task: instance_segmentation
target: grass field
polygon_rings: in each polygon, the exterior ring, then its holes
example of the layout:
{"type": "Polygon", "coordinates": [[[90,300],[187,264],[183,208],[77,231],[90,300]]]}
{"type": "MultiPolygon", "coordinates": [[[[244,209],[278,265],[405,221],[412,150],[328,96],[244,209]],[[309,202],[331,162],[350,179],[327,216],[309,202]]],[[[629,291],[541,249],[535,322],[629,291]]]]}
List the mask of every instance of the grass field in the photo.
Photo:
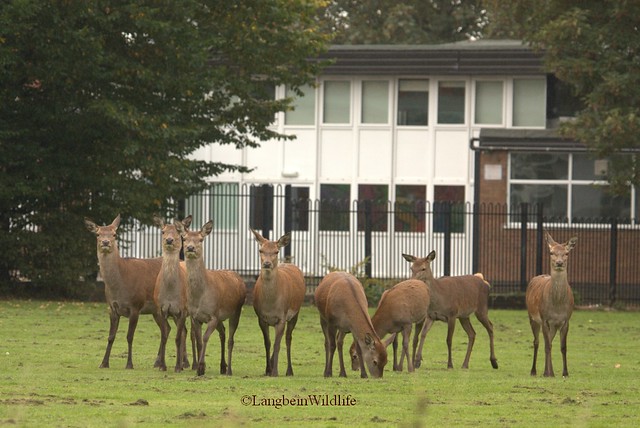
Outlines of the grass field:
{"type": "MultiPolygon", "coordinates": [[[[236,338],[232,377],[218,375],[219,341],[215,335],[209,343],[207,375],[197,378],[191,370],[180,373],[153,369],[159,334],[150,316],[141,317],[134,343],[134,370],[125,370],[127,321],[123,318],[113,350],[110,369],[98,369],[106,343],[108,324],[106,304],[97,303],[50,302],[13,300],[0,302],[0,425],[25,427],[232,426],[394,426],[419,427],[442,426],[525,427],[529,426],[628,427],[640,425],[640,327],[640,312],[576,311],[573,316],[568,340],[569,378],[529,377],[532,352],[531,335],[525,310],[496,310],[489,312],[495,328],[498,371],[490,367],[487,334],[476,320],[473,324],[478,334],[469,370],[460,369],[466,347],[466,336],[459,324],[454,338],[454,370],[446,370],[446,325],[437,322],[427,337],[423,366],[414,373],[394,373],[388,364],[383,379],[360,379],[357,373],[349,370],[349,377],[325,379],[323,338],[315,307],[304,307],[294,334],[293,355],[295,377],[265,378],[262,338],[252,307],[245,307],[236,338]]],[[[562,373],[558,337],[553,354],[556,373],[562,373]]],[[[173,331],[168,348],[168,366],[174,365],[173,331]]],[[[284,346],[280,361],[280,372],[284,374],[286,361],[284,346]]]]}

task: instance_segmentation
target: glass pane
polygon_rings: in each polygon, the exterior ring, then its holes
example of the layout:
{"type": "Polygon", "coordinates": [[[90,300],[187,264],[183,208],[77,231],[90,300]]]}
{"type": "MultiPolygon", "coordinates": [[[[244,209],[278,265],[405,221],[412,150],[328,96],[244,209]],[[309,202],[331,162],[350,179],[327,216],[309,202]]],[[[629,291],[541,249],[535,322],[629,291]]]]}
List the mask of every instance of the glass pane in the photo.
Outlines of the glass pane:
{"type": "Polygon", "coordinates": [[[388,123],[388,81],[362,81],[362,123],[388,123]]]}
{"type": "Polygon", "coordinates": [[[451,82],[439,82],[438,93],[438,123],[443,124],[463,124],[465,121],[465,82],[461,81],[453,81],[451,82]]]}
{"type": "Polygon", "coordinates": [[[315,88],[309,85],[305,85],[301,89],[304,95],[300,97],[288,88],[286,91],[286,97],[294,98],[292,104],[293,110],[285,112],[285,125],[315,125],[315,88]]]}
{"type": "Polygon", "coordinates": [[[291,192],[292,230],[307,231],[309,230],[309,187],[291,187],[291,192]]]}
{"type": "Polygon", "coordinates": [[[394,226],[396,232],[425,232],[426,186],[422,185],[398,185],[396,188],[396,196],[394,213],[394,226]]]}
{"type": "Polygon", "coordinates": [[[546,122],[546,84],[544,79],[514,79],[513,86],[513,126],[545,126],[546,122]]]}
{"type": "Polygon", "coordinates": [[[397,125],[403,125],[424,126],[428,125],[429,84],[429,80],[400,80],[398,92],[398,112],[397,125]]]}
{"type": "Polygon", "coordinates": [[[568,154],[550,154],[528,153],[512,153],[510,157],[510,175],[512,179],[568,179],[568,154]]]}
{"type": "Polygon", "coordinates": [[[475,123],[480,124],[502,124],[503,120],[503,81],[476,81],[475,108],[475,123]]]}
{"type": "Polygon", "coordinates": [[[510,202],[512,205],[526,203],[533,205],[542,204],[544,216],[548,220],[566,222],[567,218],[567,185],[546,185],[524,184],[512,184],[510,188],[510,202]]]}
{"type": "Polygon", "coordinates": [[[320,209],[319,230],[324,231],[349,231],[349,220],[350,188],[349,184],[322,184],[320,187],[320,209]]]}
{"type": "Polygon", "coordinates": [[[576,180],[606,180],[608,165],[608,160],[595,160],[587,154],[573,154],[573,163],[572,178],[576,180]]]}
{"type": "Polygon", "coordinates": [[[323,117],[324,123],[342,124],[346,124],[350,123],[350,82],[346,81],[324,81],[324,94],[323,117]]]}
{"type": "Polygon", "coordinates": [[[211,201],[211,209],[212,217],[215,229],[230,230],[236,230],[238,227],[238,220],[239,210],[238,203],[239,187],[238,183],[214,183],[211,187],[212,196],[211,201]]]}
{"type": "Polygon", "coordinates": [[[208,220],[204,221],[203,203],[204,199],[209,196],[206,192],[202,192],[191,196],[186,200],[185,205],[185,216],[192,215],[192,224],[195,225],[191,228],[199,228],[208,220]]]}
{"type": "Polygon", "coordinates": [[[388,185],[358,185],[358,231],[364,231],[368,221],[373,231],[387,231],[388,195],[388,185]],[[366,216],[368,212],[370,215],[366,216]]]}
{"type": "Polygon", "coordinates": [[[630,212],[631,203],[630,196],[615,196],[609,193],[607,186],[580,185],[574,185],[572,188],[572,217],[575,222],[584,223],[598,223],[602,220],[612,219],[610,218],[627,219],[630,217],[630,212]]]}
{"type": "Polygon", "coordinates": [[[434,186],[434,207],[433,224],[434,232],[443,233],[449,227],[451,232],[458,233],[463,233],[465,221],[464,214],[464,202],[465,190],[464,186],[434,186]]]}

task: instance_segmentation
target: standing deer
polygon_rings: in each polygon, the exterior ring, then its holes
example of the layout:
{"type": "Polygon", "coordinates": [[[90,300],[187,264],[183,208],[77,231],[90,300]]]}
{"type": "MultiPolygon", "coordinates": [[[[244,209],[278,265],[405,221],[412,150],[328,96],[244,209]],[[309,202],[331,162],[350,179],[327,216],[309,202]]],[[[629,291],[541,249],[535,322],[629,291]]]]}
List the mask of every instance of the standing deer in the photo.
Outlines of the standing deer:
{"type": "Polygon", "coordinates": [[[343,353],[343,345],[345,334],[351,332],[356,343],[356,351],[360,364],[361,378],[367,378],[366,365],[372,377],[382,378],[387,360],[386,349],[375,331],[368,313],[368,306],[363,286],[357,278],[348,272],[331,272],[324,277],[316,289],[315,296],[315,303],[320,315],[320,322],[325,338],[325,366],[324,377],[331,377],[333,358],[337,346],[340,365],[340,377],[346,377],[343,353]]]}
{"type": "MultiPolygon", "coordinates": [[[[121,315],[128,318],[129,322],[127,335],[128,349],[126,368],[133,369],[132,356],[132,343],[140,314],[152,314],[162,334],[162,320],[153,298],[156,279],[162,265],[162,258],[145,259],[131,258],[121,258],[116,239],[116,233],[121,219],[119,214],[109,226],[98,226],[92,221],[85,218],[85,224],[88,230],[96,235],[97,241],[97,256],[100,268],[100,273],[104,281],[106,301],[109,307],[110,325],[107,347],[100,368],[109,368],[110,353],[116,336],[121,315]]],[[[160,349],[154,367],[160,367],[160,349]]]]}
{"type": "MultiPolygon", "coordinates": [[[[184,368],[189,368],[189,363],[186,348],[186,321],[188,317],[187,296],[187,280],[185,263],[180,261],[180,253],[182,249],[182,237],[175,224],[168,224],[158,217],[154,217],[155,224],[162,230],[162,267],[157,277],[154,294],[154,300],[162,315],[162,337],[160,349],[160,370],[166,370],[165,353],[167,340],[171,329],[168,321],[169,317],[173,318],[176,326],[176,362],[175,371],[180,372],[184,368]]],[[[195,334],[192,327],[191,332],[192,349],[194,361],[194,370],[196,366],[195,334]]],[[[190,225],[193,217],[189,216],[180,222],[187,229],[190,225]]]]}
{"type": "MultiPolygon", "coordinates": [[[[413,372],[419,336],[421,336],[420,349],[422,349],[424,337],[420,334],[424,324],[428,319],[428,309],[430,301],[429,290],[425,282],[415,279],[411,279],[400,282],[383,293],[375,313],[371,319],[372,324],[379,338],[383,339],[387,334],[392,334],[385,346],[393,340],[394,346],[394,361],[393,370],[402,371],[403,361],[406,355],[409,372],[413,372]],[[396,352],[397,344],[395,333],[402,332],[402,347],[400,360],[397,364],[396,352]],[[415,324],[415,329],[412,352],[409,356],[409,340],[413,324],[415,324]]],[[[350,348],[350,352],[353,370],[357,370],[360,366],[355,341],[350,348]]]]}
{"type": "Polygon", "coordinates": [[[194,330],[199,353],[197,367],[198,377],[204,375],[206,366],[205,361],[207,343],[214,330],[218,331],[221,344],[221,351],[220,374],[232,375],[232,355],[234,343],[234,337],[246,297],[246,285],[240,276],[236,272],[224,270],[212,270],[206,269],[203,255],[203,241],[211,232],[213,228],[213,222],[209,221],[198,231],[187,230],[181,222],[173,223],[182,236],[184,252],[186,260],[188,309],[192,320],[192,329],[194,330]],[[228,349],[228,366],[225,360],[225,328],[223,322],[228,319],[229,328],[228,349]],[[208,324],[203,337],[201,328],[203,323],[208,324]]]}
{"type": "MultiPolygon", "coordinates": [[[[452,340],[455,328],[455,322],[458,318],[468,337],[468,347],[462,367],[467,369],[476,334],[470,322],[470,314],[475,313],[476,317],[486,329],[490,339],[490,361],[493,368],[497,370],[498,364],[494,352],[493,326],[488,317],[488,305],[490,286],[481,274],[448,277],[434,278],[431,267],[431,263],[435,258],[436,252],[432,251],[426,258],[418,258],[411,255],[403,254],[404,259],[411,263],[411,268],[414,278],[422,280],[428,285],[430,294],[430,302],[428,311],[430,320],[426,322],[421,335],[426,335],[433,322],[437,320],[447,322],[448,326],[447,338],[448,354],[448,368],[453,368],[452,357],[452,340]]],[[[423,351],[419,349],[414,366],[419,367],[423,351]]]]}
{"type": "Polygon", "coordinates": [[[545,238],[549,248],[550,258],[551,275],[540,275],[531,279],[526,291],[526,303],[531,327],[534,338],[533,344],[534,348],[532,369],[530,374],[534,377],[537,373],[536,365],[539,342],[539,333],[542,328],[545,345],[545,365],[544,376],[554,377],[551,355],[552,343],[558,329],[560,332],[560,343],[563,362],[563,378],[568,376],[566,352],[567,348],[567,336],[574,303],[572,291],[567,279],[567,266],[568,254],[577,242],[577,237],[573,237],[563,244],[556,243],[549,233],[545,231],[545,238]]]}
{"type": "Polygon", "coordinates": [[[253,304],[263,336],[266,355],[266,364],[265,375],[278,377],[278,358],[282,337],[285,331],[286,323],[287,376],[292,376],[293,372],[291,360],[291,351],[292,333],[296,325],[300,309],[305,297],[306,289],[303,274],[297,266],[289,263],[279,264],[278,257],[280,248],[290,244],[290,237],[288,233],[284,235],[277,241],[270,241],[253,229],[250,229],[259,245],[260,267],[260,273],[255,285],[253,295],[253,304]],[[273,354],[270,354],[269,326],[274,326],[275,334],[273,354]]]}

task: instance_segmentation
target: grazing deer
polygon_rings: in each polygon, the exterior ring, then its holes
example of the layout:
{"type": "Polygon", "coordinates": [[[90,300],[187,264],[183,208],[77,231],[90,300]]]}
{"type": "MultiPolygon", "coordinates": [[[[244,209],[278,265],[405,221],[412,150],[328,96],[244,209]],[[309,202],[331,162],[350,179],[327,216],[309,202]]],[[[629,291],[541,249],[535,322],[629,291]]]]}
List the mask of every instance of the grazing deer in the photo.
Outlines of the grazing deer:
{"type": "MultiPolygon", "coordinates": [[[[403,254],[404,259],[411,263],[412,277],[423,281],[428,285],[430,294],[429,319],[423,328],[422,335],[426,335],[433,322],[437,320],[447,322],[448,326],[447,338],[448,354],[448,368],[453,368],[452,357],[452,340],[455,328],[455,322],[457,318],[468,336],[468,347],[462,367],[467,369],[476,334],[468,317],[474,312],[476,317],[486,329],[490,339],[490,361],[493,368],[497,370],[498,366],[494,351],[493,325],[488,317],[488,305],[490,286],[481,274],[448,277],[434,278],[431,267],[431,263],[435,258],[436,252],[432,251],[426,258],[418,258],[411,255],[403,254]]],[[[419,349],[414,366],[419,367],[423,350],[419,349]]]]}
{"type": "Polygon", "coordinates": [[[187,230],[181,222],[173,223],[182,236],[187,276],[187,294],[188,308],[199,351],[197,367],[198,376],[204,375],[206,366],[205,361],[207,343],[214,330],[218,331],[221,344],[221,351],[220,374],[232,375],[232,354],[234,343],[234,337],[246,297],[246,285],[240,276],[236,272],[224,270],[212,270],[206,269],[203,255],[203,241],[211,232],[213,228],[213,222],[209,221],[198,231],[187,230]],[[228,366],[225,360],[225,328],[223,322],[228,319],[229,328],[228,347],[228,366]],[[208,324],[203,337],[201,328],[203,323],[208,324]]]}
{"type": "MultiPolygon", "coordinates": [[[[394,361],[393,370],[402,372],[403,362],[406,355],[409,372],[413,372],[418,340],[424,324],[428,317],[428,310],[430,299],[428,287],[424,282],[416,279],[411,279],[400,282],[383,293],[375,313],[371,318],[372,324],[379,338],[383,339],[387,334],[393,334],[385,343],[385,348],[392,340],[394,344],[394,361]],[[402,332],[402,347],[400,360],[397,364],[396,352],[397,344],[395,333],[402,332]],[[409,355],[409,341],[413,324],[415,324],[415,329],[412,354],[409,355]]],[[[354,342],[350,349],[353,370],[357,370],[359,366],[359,360],[354,342]]],[[[421,336],[420,350],[422,349],[424,336],[421,336]]]]}
{"type": "Polygon", "coordinates": [[[270,376],[278,376],[278,358],[282,337],[285,331],[286,323],[287,376],[292,376],[293,372],[291,360],[291,351],[292,333],[296,325],[300,309],[305,297],[306,289],[303,274],[297,266],[289,263],[278,264],[279,249],[289,244],[291,236],[287,233],[277,241],[270,241],[253,229],[250,229],[259,245],[260,267],[260,273],[255,285],[253,295],[253,304],[263,336],[266,355],[266,364],[265,375],[270,376]],[[269,326],[274,326],[275,334],[273,350],[274,354],[270,355],[269,326]]]}
{"type": "Polygon", "coordinates": [[[563,244],[556,243],[549,233],[545,231],[545,238],[549,248],[550,258],[551,275],[540,275],[531,279],[526,291],[526,303],[531,327],[534,338],[533,344],[534,348],[532,369],[530,374],[534,377],[537,373],[536,365],[539,342],[539,333],[542,328],[545,346],[545,363],[544,376],[554,377],[551,353],[552,343],[557,331],[560,330],[560,343],[563,362],[563,378],[568,376],[566,352],[567,348],[567,336],[574,303],[572,291],[567,279],[567,266],[568,254],[577,242],[577,237],[573,237],[563,244]]]}
{"type": "Polygon", "coordinates": [[[373,326],[368,313],[368,306],[363,287],[356,277],[349,273],[343,272],[331,272],[322,279],[315,292],[315,303],[320,315],[320,322],[325,338],[325,366],[324,377],[331,377],[333,358],[337,346],[340,365],[340,377],[346,377],[346,373],[343,355],[343,343],[345,334],[351,332],[356,343],[356,351],[360,364],[361,378],[367,378],[366,365],[372,377],[382,377],[387,360],[386,348],[380,340],[373,326]]]}
{"type": "MultiPolygon", "coordinates": [[[[100,368],[109,368],[110,355],[119,325],[120,317],[124,316],[129,319],[127,336],[128,352],[126,368],[132,370],[132,343],[140,314],[152,314],[162,333],[162,320],[153,298],[154,290],[157,277],[162,265],[162,258],[145,259],[131,258],[121,258],[116,239],[116,233],[121,219],[119,214],[109,226],[98,226],[92,221],[85,218],[85,224],[88,230],[96,235],[97,241],[97,256],[100,268],[100,273],[104,282],[106,300],[109,307],[110,325],[107,347],[100,368]]],[[[160,367],[160,349],[154,367],[160,367]]]]}
{"type": "MultiPolygon", "coordinates": [[[[182,249],[182,237],[175,224],[165,223],[163,219],[156,216],[154,220],[156,224],[162,231],[162,267],[157,277],[154,294],[154,300],[162,316],[162,337],[160,349],[160,370],[166,370],[165,356],[166,344],[171,329],[168,321],[169,317],[173,318],[176,326],[176,362],[175,371],[179,372],[189,367],[188,357],[186,349],[186,321],[188,317],[186,268],[185,263],[180,261],[180,253],[182,249]]],[[[194,360],[194,370],[196,367],[196,346],[195,334],[192,327],[191,332],[192,349],[194,360]]],[[[190,226],[193,217],[189,216],[181,221],[185,229],[190,226]]]]}

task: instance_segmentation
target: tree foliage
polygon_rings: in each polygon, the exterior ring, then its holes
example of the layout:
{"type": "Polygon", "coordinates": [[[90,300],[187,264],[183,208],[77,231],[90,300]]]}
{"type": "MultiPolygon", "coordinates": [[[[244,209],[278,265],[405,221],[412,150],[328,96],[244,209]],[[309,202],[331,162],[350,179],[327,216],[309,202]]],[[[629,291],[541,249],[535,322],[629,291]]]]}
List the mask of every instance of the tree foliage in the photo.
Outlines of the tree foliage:
{"type": "Polygon", "coordinates": [[[486,23],[485,16],[481,1],[421,0],[372,0],[368,1],[348,0],[335,0],[328,3],[326,14],[332,25],[330,29],[334,36],[334,42],[340,44],[419,44],[452,42],[479,36],[483,27],[486,23]]]}
{"type": "Polygon", "coordinates": [[[289,100],[275,100],[266,96],[265,87],[285,84],[294,90],[312,81],[321,65],[307,59],[317,57],[324,49],[328,38],[318,31],[317,10],[320,5],[312,0],[255,2],[139,0],[118,1],[12,0],[0,4],[0,223],[3,232],[0,239],[0,282],[6,281],[16,272],[50,287],[69,287],[81,276],[95,271],[95,242],[83,227],[84,215],[108,223],[120,212],[124,218],[150,220],[153,213],[171,211],[175,202],[204,187],[207,177],[243,168],[237,165],[193,160],[190,154],[209,143],[238,146],[254,146],[262,140],[281,138],[268,127],[276,112],[286,108],[289,100]]]}

